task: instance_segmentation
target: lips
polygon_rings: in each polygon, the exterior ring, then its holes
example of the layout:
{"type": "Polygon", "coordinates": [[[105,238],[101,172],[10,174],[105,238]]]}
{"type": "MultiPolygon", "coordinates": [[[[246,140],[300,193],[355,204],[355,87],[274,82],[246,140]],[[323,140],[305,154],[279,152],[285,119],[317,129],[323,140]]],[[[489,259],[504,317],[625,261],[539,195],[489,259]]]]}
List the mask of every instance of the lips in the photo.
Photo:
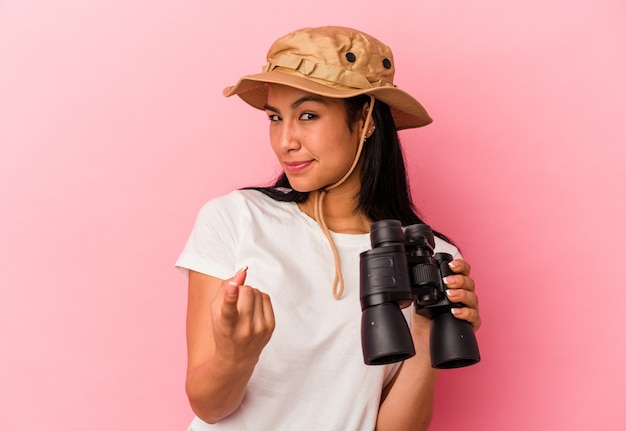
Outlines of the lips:
{"type": "Polygon", "coordinates": [[[292,173],[296,173],[301,171],[305,169],[312,164],[313,160],[308,160],[306,161],[299,161],[287,162],[283,162],[284,169],[292,173]]]}

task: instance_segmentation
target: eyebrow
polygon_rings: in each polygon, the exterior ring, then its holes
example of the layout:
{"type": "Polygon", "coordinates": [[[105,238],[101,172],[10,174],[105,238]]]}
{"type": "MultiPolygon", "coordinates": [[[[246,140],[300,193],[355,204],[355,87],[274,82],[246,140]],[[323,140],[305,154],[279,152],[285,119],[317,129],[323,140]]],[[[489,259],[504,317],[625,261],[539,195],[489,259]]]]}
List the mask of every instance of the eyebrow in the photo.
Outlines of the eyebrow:
{"type": "MultiPolygon", "coordinates": [[[[311,95],[306,95],[298,99],[291,104],[291,109],[295,109],[302,104],[309,101],[321,103],[325,103],[324,98],[318,95],[310,94],[311,95]]],[[[278,109],[268,104],[264,104],[264,110],[267,110],[275,112],[280,112],[278,109]]]]}

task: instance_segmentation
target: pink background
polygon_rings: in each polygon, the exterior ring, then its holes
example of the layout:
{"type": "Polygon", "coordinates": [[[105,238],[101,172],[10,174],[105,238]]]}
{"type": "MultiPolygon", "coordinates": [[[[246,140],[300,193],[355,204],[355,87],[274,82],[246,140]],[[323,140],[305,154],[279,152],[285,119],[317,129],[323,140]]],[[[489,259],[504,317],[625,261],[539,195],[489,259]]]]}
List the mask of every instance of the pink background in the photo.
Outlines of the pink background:
{"type": "Polygon", "coordinates": [[[374,1],[350,2],[113,0],[0,0],[0,430],[30,430],[42,423],[47,430],[183,430],[192,416],[184,393],[186,279],[172,267],[202,203],[233,188],[266,182],[277,170],[267,141],[265,116],[237,100],[223,99],[221,89],[243,74],[260,70],[267,48],[276,37],[301,26],[334,24],[359,27],[393,47],[398,67],[397,83],[423,101],[436,121],[426,128],[403,132],[416,200],[428,222],[453,237],[462,247],[478,285],[484,324],[478,335],[483,360],[478,366],[442,372],[432,429],[503,430],[619,430],[626,429],[626,336],[624,330],[625,203],[626,85],[626,3],[622,0],[580,0],[374,1]]]}

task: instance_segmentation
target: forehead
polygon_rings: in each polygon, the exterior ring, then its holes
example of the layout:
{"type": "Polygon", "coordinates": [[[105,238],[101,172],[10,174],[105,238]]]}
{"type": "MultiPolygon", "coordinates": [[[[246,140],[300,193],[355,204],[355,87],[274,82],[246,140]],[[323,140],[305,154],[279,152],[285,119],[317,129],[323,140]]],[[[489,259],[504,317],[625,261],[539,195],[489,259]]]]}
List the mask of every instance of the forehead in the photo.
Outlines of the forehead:
{"type": "Polygon", "coordinates": [[[267,105],[276,106],[282,104],[286,104],[290,105],[297,104],[301,104],[305,102],[316,102],[331,107],[345,107],[342,99],[331,98],[311,93],[301,89],[279,84],[267,83],[267,105]]]}

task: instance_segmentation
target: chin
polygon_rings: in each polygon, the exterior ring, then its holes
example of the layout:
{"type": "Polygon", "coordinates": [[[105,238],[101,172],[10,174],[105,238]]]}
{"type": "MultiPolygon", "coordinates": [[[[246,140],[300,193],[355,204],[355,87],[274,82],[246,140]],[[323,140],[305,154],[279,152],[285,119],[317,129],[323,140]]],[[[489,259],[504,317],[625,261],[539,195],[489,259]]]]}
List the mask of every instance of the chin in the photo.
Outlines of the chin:
{"type": "Polygon", "coordinates": [[[308,187],[289,183],[291,184],[291,188],[296,191],[302,193],[309,193],[313,191],[318,190],[318,188],[308,187]]]}
{"type": "Polygon", "coordinates": [[[306,193],[319,189],[322,186],[318,187],[316,184],[312,184],[308,181],[302,181],[297,178],[294,178],[287,175],[289,182],[290,187],[297,192],[306,193]]]}
{"type": "Polygon", "coordinates": [[[295,175],[291,176],[287,173],[287,178],[292,189],[298,192],[307,193],[323,189],[328,186],[336,183],[340,179],[328,178],[330,179],[319,178],[313,179],[295,175]]]}

